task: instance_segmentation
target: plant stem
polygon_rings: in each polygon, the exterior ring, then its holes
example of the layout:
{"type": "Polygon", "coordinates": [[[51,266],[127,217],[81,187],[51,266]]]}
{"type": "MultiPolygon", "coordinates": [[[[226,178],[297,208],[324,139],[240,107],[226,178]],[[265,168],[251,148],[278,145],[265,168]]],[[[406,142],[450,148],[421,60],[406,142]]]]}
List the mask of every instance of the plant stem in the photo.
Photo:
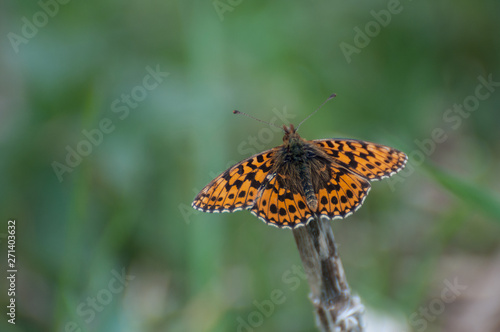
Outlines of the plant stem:
{"type": "Polygon", "coordinates": [[[314,219],[304,227],[293,228],[293,232],[303,265],[307,275],[311,290],[310,299],[316,309],[316,322],[321,332],[362,332],[364,328],[362,320],[364,309],[358,296],[351,294],[337,249],[332,229],[329,220],[322,220],[314,219]]]}

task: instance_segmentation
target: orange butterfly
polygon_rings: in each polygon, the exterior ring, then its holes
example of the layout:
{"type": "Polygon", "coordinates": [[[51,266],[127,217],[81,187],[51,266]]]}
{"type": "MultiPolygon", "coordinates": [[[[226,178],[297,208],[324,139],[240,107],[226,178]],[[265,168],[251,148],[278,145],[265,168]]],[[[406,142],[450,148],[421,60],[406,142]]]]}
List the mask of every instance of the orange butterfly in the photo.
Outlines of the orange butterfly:
{"type": "Polygon", "coordinates": [[[329,219],[346,218],[361,206],[370,189],[370,182],[391,176],[403,168],[407,160],[406,154],[390,147],[353,139],[325,139],[308,141],[300,137],[291,123],[289,127],[282,125],[285,133],[282,145],[255,155],[234,165],[213,180],[197,195],[192,204],[195,209],[210,213],[231,212],[247,209],[253,214],[268,224],[282,228],[292,228],[306,224],[316,217],[329,219]]]}

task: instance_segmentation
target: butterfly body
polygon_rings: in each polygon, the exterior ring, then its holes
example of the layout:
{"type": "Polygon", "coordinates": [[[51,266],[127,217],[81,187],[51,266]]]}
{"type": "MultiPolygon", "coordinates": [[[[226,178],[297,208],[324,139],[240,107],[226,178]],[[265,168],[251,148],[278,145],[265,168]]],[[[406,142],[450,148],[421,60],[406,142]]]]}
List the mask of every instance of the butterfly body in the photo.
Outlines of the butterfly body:
{"type": "Polygon", "coordinates": [[[288,228],[304,225],[315,218],[326,218],[331,219],[344,218],[351,214],[361,206],[370,188],[370,181],[377,180],[390,176],[403,168],[407,158],[404,153],[382,145],[356,140],[344,139],[306,140],[300,137],[293,125],[283,127],[285,133],[282,145],[255,155],[233,166],[217,177],[198,194],[192,205],[196,209],[207,212],[232,212],[244,209],[248,209],[260,219],[273,226],[288,228]]]}
{"type": "Polygon", "coordinates": [[[299,192],[303,194],[306,199],[307,206],[314,212],[317,208],[317,198],[315,194],[315,188],[318,188],[320,183],[325,181],[328,176],[327,170],[328,156],[317,147],[301,137],[296,131],[292,123],[289,127],[284,126],[285,133],[282,146],[276,148],[275,161],[274,173],[281,175],[278,181],[280,187],[287,188],[294,192],[299,192]]]}

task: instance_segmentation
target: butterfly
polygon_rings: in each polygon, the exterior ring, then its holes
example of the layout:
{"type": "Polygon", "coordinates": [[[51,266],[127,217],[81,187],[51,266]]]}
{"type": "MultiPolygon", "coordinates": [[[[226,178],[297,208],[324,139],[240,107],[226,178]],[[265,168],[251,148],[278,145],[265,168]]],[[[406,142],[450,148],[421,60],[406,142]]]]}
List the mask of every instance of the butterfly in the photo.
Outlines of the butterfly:
{"type": "Polygon", "coordinates": [[[289,126],[283,125],[284,135],[282,145],[257,154],[234,165],[218,176],[200,191],[192,203],[193,208],[206,212],[216,213],[225,212],[233,212],[246,209],[266,223],[281,228],[293,228],[304,225],[316,218],[334,219],[347,217],[361,207],[371,187],[370,182],[390,177],[405,167],[407,157],[405,153],[386,146],[354,139],[332,139],[306,140],[299,135],[291,123],[289,126]]]}

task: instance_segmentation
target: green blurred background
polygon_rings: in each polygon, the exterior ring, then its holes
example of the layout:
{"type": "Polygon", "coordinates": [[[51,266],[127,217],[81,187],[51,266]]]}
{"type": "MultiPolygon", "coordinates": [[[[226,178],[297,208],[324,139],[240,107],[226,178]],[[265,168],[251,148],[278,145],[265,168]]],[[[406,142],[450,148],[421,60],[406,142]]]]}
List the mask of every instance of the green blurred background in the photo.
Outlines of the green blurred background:
{"type": "MultiPolygon", "coordinates": [[[[409,166],[400,176],[375,184],[362,209],[346,220],[332,222],[349,283],[367,307],[371,331],[460,331],[468,323],[498,322],[498,316],[473,309],[484,304],[499,314],[500,191],[500,83],[485,85],[478,78],[500,82],[500,4],[497,0],[467,1],[281,1],[87,1],[1,2],[0,7],[0,189],[1,307],[8,305],[6,272],[7,220],[16,219],[17,294],[16,325],[9,324],[2,310],[0,331],[315,331],[313,308],[307,297],[310,288],[297,269],[301,264],[291,231],[267,226],[247,212],[210,215],[193,210],[189,205],[197,192],[227,166],[256,152],[281,144],[282,133],[271,130],[268,125],[230,114],[234,108],[279,125],[300,122],[333,92],[338,95],[299,129],[304,138],[351,137],[393,146],[410,154],[409,166]],[[466,288],[449,303],[442,298],[443,289],[456,280],[466,288]],[[284,295],[269,309],[275,289],[284,295]],[[72,167],[66,161],[70,149],[86,155],[69,157],[72,167]]],[[[479,328],[474,331],[500,331],[479,328]]]]}

